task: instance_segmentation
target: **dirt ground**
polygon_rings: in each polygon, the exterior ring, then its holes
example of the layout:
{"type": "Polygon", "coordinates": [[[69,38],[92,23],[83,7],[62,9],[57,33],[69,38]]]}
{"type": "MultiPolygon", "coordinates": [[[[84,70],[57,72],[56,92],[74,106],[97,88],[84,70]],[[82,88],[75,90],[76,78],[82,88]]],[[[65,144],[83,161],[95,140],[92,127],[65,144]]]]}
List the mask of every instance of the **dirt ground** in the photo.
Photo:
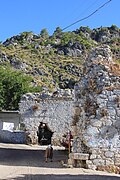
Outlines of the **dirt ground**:
{"type": "Polygon", "coordinates": [[[120,175],[107,173],[108,172],[95,171],[87,169],[79,168],[66,168],[62,166],[61,160],[65,162],[66,164],[68,156],[66,151],[65,152],[64,148],[58,147],[53,147],[54,151],[54,153],[53,162],[48,161],[46,164],[45,159],[45,157],[44,157],[46,146],[31,145],[33,146],[18,144],[8,144],[0,143],[0,180],[56,180],[60,179],[67,180],[105,180],[118,180],[120,179],[120,175]]]}

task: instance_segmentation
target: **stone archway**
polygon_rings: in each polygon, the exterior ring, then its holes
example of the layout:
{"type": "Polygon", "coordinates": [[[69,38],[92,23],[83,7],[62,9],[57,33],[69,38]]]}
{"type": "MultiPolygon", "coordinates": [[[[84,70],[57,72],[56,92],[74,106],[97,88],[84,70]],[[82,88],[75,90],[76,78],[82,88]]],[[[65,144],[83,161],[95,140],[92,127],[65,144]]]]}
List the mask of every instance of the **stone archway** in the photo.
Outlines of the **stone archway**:
{"type": "Polygon", "coordinates": [[[51,144],[51,139],[54,132],[52,132],[46,123],[40,122],[40,124],[39,124],[37,133],[38,139],[38,144],[43,145],[47,145],[51,144]]]}
{"type": "Polygon", "coordinates": [[[60,145],[60,142],[61,138],[64,134],[64,132],[66,132],[69,130],[71,130],[71,124],[73,111],[73,101],[72,96],[68,98],[68,96],[64,97],[58,97],[58,98],[50,96],[42,96],[42,94],[38,93],[30,94],[28,93],[22,96],[19,106],[21,118],[23,123],[25,123],[26,130],[27,132],[25,133],[29,133],[29,137],[31,138],[32,144],[40,144],[38,143],[38,139],[39,137],[39,143],[41,138],[39,134],[38,127],[40,123],[41,122],[42,122],[46,123],[49,127],[51,132],[53,131],[54,133],[52,137],[52,144],[55,145],[60,145]],[[40,108],[33,110],[33,106],[36,105],[40,108]],[[37,98],[37,103],[36,101],[37,98]]]}

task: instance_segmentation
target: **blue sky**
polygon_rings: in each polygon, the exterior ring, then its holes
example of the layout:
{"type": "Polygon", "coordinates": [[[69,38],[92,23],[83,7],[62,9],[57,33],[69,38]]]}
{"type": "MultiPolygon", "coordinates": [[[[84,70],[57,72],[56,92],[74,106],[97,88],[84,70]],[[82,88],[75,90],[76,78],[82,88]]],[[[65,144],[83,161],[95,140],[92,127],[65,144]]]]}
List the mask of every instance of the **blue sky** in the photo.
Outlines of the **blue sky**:
{"type": "MultiPolygon", "coordinates": [[[[58,26],[62,28],[62,29],[67,26],[76,21],[87,16],[93,12],[99,7],[106,2],[108,1],[106,0],[0,0],[0,17],[1,21],[0,30],[0,41],[5,41],[6,39],[25,31],[31,31],[34,33],[39,34],[41,30],[45,28],[48,30],[49,34],[52,34],[56,28],[58,26]]],[[[93,29],[101,26],[106,27],[110,26],[114,24],[120,27],[120,0],[113,0],[89,18],[76,24],[70,28],[66,29],[66,31],[70,31],[75,30],[81,26],[88,26],[93,29]]]]}

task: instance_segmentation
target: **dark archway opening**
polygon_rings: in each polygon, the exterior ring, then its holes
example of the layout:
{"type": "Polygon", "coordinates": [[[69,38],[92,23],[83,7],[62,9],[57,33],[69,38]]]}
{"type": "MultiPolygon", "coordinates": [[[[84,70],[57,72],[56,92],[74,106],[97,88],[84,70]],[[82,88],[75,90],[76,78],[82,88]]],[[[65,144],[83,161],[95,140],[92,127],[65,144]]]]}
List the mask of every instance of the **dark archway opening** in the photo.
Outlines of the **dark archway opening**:
{"type": "Polygon", "coordinates": [[[38,139],[38,144],[43,145],[47,145],[51,144],[51,139],[54,132],[52,132],[46,123],[40,122],[40,126],[39,124],[37,133],[38,139]]]}

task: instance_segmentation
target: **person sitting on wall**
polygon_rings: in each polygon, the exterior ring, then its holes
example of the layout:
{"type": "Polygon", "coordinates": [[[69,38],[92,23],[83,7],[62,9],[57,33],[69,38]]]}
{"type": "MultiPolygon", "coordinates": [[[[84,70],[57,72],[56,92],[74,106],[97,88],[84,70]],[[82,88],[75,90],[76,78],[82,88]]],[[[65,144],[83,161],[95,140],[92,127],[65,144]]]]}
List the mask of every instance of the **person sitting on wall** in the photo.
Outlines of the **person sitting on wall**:
{"type": "Polygon", "coordinates": [[[53,155],[53,148],[51,144],[49,145],[48,146],[45,151],[45,162],[49,161],[48,160],[48,157],[52,163],[53,155]]]}

